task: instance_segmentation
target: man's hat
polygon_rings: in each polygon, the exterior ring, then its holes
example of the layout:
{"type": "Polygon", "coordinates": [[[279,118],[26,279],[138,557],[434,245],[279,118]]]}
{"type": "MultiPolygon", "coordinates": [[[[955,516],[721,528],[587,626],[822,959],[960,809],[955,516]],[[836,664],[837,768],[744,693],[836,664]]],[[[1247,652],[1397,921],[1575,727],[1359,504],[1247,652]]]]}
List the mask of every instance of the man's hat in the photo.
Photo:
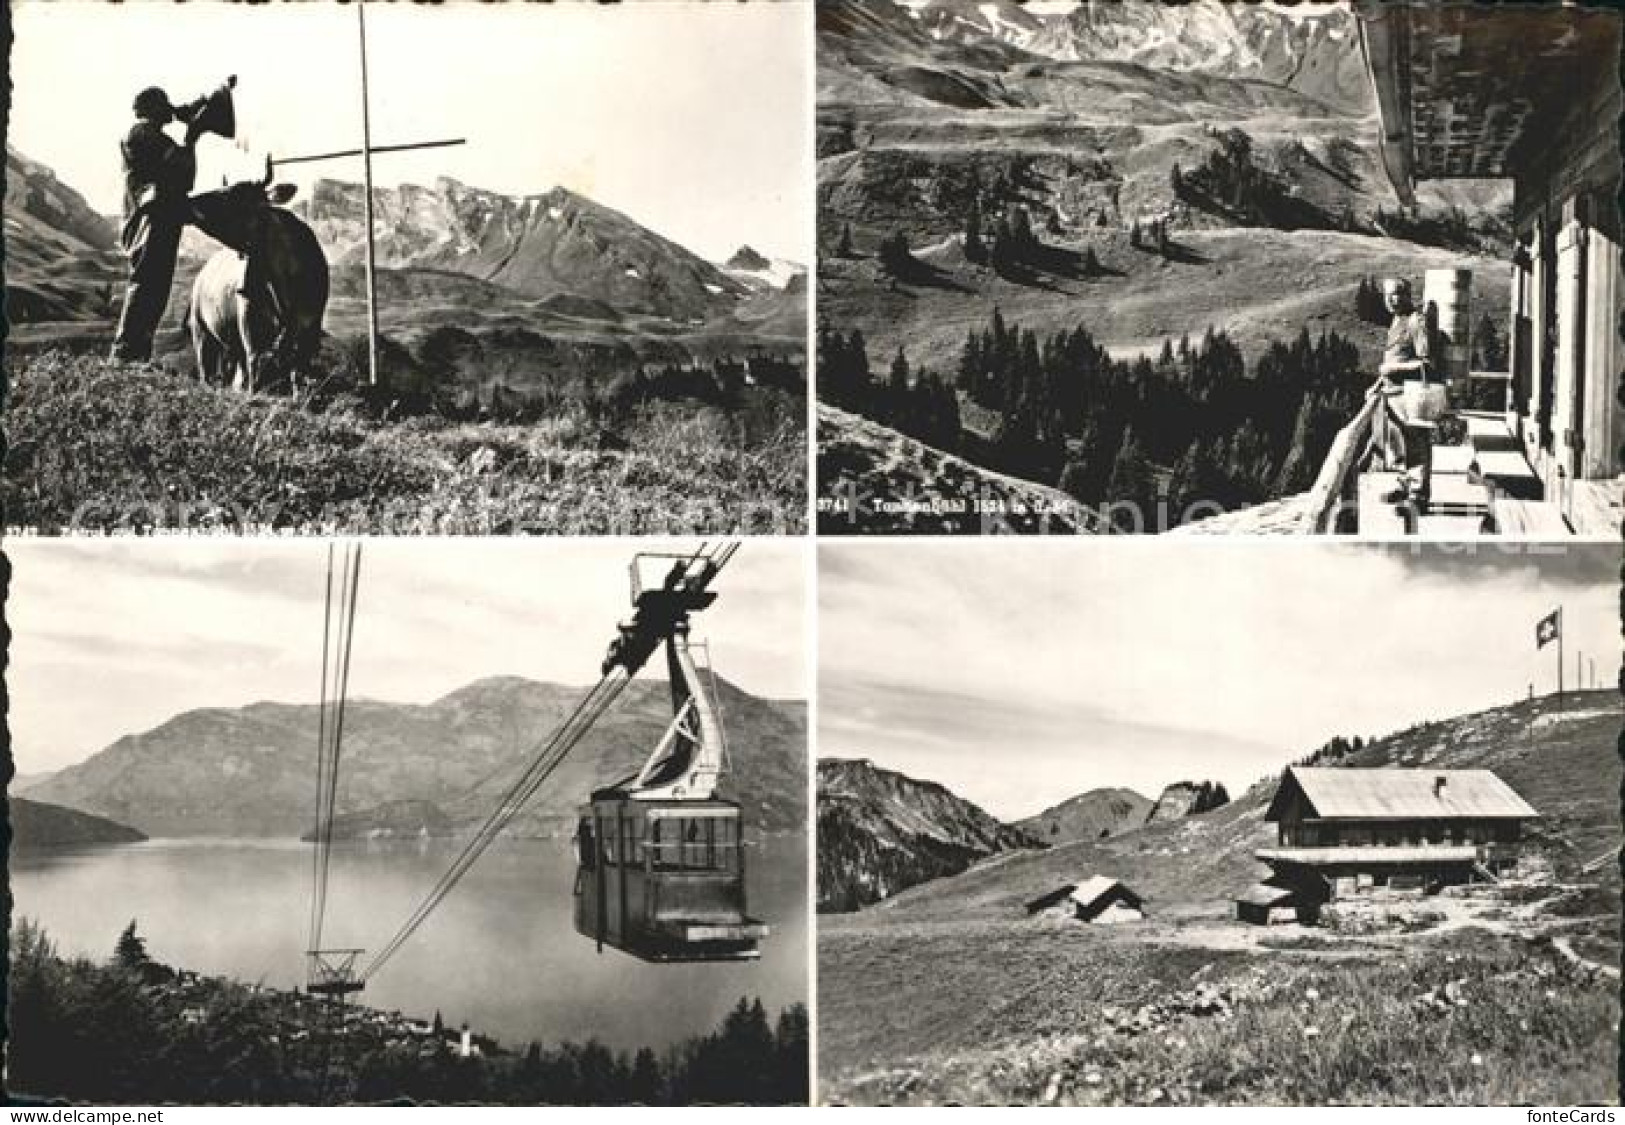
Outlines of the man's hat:
{"type": "Polygon", "coordinates": [[[133,103],[133,111],[137,117],[149,117],[161,112],[168,113],[173,111],[167,93],[160,87],[149,87],[140,91],[135,97],[133,103]]]}

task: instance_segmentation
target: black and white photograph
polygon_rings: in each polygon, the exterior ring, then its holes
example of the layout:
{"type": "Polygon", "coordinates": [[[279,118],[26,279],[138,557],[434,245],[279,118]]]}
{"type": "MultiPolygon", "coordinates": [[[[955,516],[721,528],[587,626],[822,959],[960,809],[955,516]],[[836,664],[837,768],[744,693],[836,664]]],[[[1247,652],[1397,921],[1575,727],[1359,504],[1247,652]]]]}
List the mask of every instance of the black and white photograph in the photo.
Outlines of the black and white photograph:
{"type": "Polygon", "coordinates": [[[411,534],[795,534],[807,525],[807,276],[812,247],[811,2],[720,4],[683,0],[618,4],[58,3],[14,3],[5,210],[9,445],[0,489],[7,526],[49,533],[150,531],[411,534]]]}
{"type": "Polygon", "coordinates": [[[10,544],[11,905],[6,1084],[10,1096],[93,1104],[806,1104],[809,1097],[809,866],[805,551],[800,543],[768,541],[197,541],[155,544],[108,538],[10,544]]]}
{"type": "Polygon", "coordinates": [[[1621,519],[1618,294],[1621,287],[1619,13],[1606,5],[1523,5],[1030,0],[828,0],[817,13],[817,526],[825,534],[1096,533],[1354,534],[1374,539],[1613,536],[1621,519]]]}
{"type": "Polygon", "coordinates": [[[1274,544],[1139,539],[1109,549],[1070,541],[822,544],[820,551],[817,806],[817,1045],[821,1104],[1267,1105],[1587,1105],[1617,1101],[1621,890],[1617,545],[1274,544]]]}
{"type": "Polygon", "coordinates": [[[183,1125],[195,1114],[561,1113],[644,1106],[684,1115],[834,1107],[1292,1108],[1527,1107],[1529,1121],[1612,1122],[1621,1095],[1625,834],[1625,222],[1625,9],[1603,2],[1317,0],[11,0],[0,20],[6,72],[0,483],[0,834],[8,841],[0,1095],[78,1124],[183,1125]]]}

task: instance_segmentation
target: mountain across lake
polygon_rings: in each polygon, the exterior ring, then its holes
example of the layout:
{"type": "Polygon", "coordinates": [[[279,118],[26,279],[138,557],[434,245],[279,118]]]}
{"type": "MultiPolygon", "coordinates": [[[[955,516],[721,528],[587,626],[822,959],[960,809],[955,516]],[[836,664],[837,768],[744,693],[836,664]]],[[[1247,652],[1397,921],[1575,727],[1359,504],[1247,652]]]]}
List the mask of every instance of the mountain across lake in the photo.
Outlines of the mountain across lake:
{"type": "MultiPolygon", "coordinates": [[[[153,836],[298,836],[311,830],[318,709],[315,705],[264,702],[238,708],[208,708],[184,712],[151,730],[126,736],[77,765],[63,769],[30,791],[30,797],[120,821],[153,836]]],[[[480,680],[425,705],[353,699],[347,705],[336,811],[356,836],[461,834],[480,822],[588,689],[508,677],[480,680]]],[[[806,722],[803,702],[760,699],[719,678],[719,701],[728,737],[730,769],[721,792],[741,802],[747,822],[757,832],[802,832],[806,823],[806,722]]],[[[507,830],[508,836],[568,836],[576,809],[593,790],[634,774],[672,719],[669,688],[663,681],[633,682],[507,830]]]]}

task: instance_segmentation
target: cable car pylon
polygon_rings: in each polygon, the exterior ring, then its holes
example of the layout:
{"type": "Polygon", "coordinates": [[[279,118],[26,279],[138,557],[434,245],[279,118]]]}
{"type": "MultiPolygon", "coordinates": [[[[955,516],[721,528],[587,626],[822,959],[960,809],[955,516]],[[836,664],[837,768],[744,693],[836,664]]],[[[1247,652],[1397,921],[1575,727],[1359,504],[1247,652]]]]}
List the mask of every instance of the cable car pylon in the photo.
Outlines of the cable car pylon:
{"type": "Polygon", "coordinates": [[[362,545],[358,542],[346,545],[335,575],[333,546],[329,545],[323,635],[322,671],[317,746],[317,772],[310,922],[306,953],[306,992],[339,1004],[365,987],[354,968],[363,948],[323,948],[322,941],[327,905],[333,830],[359,580],[362,545]]]}

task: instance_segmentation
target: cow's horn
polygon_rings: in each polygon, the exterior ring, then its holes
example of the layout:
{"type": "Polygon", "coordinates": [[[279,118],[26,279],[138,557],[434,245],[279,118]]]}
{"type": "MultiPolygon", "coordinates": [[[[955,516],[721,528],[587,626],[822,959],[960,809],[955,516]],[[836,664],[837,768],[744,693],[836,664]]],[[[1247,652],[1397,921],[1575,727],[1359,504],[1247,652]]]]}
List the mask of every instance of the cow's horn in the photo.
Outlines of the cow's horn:
{"type": "Polygon", "coordinates": [[[271,156],[267,154],[265,160],[265,172],[259,186],[263,188],[269,186],[273,177],[273,162],[271,156]]]}

